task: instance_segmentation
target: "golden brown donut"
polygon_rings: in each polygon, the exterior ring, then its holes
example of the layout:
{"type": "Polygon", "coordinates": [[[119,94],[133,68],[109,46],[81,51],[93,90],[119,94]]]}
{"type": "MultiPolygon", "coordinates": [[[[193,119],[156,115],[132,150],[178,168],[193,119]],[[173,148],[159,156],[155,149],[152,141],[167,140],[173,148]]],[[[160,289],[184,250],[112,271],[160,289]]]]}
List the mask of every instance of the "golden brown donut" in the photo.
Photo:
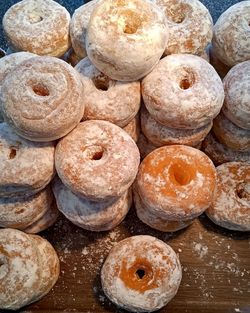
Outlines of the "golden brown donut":
{"type": "Polygon", "coordinates": [[[238,162],[228,162],[230,163],[225,163],[217,167],[217,186],[213,202],[206,212],[207,216],[216,224],[231,230],[242,231],[250,231],[250,164],[238,162]]]}
{"type": "Polygon", "coordinates": [[[140,119],[139,112],[132,120],[131,122],[124,127],[123,128],[132,138],[135,142],[137,142],[139,138],[140,134],[140,119]]]}
{"type": "Polygon", "coordinates": [[[70,16],[67,10],[55,1],[51,0],[23,0],[10,7],[3,17],[3,28],[8,40],[9,44],[14,51],[28,51],[40,55],[47,55],[59,57],[63,55],[68,50],[70,46],[69,30],[70,16]]]}
{"type": "Polygon", "coordinates": [[[19,135],[33,141],[49,141],[57,139],[64,136],[74,128],[81,120],[84,112],[83,93],[83,86],[78,73],[68,64],[62,60],[52,57],[35,57],[21,63],[15,69],[15,71],[6,76],[1,89],[2,93],[2,102],[4,118],[19,135]]]}
{"type": "Polygon", "coordinates": [[[173,249],[164,242],[152,236],[140,235],[127,238],[116,244],[111,250],[103,265],[101,272],[101,279],[103,291],[110,300],[118,306],[131,312],[153,312],[165,306],[176,294],[180,284],[182,276],[182,271],[180,262],[173,249]]]}
{"type": "Polygon", "coordinates": [[[37,143],[26,140],[20,137],[5,123],[0,123],[0,197],[17,197],[30,196],[45,188],[52,179],[55,173],[54,158],[54,154],[55,150],[54,143],[51,142],[47,143],[37,143]]]}
{"type": "Polygon", "coordinates": [[[55,162],[58,175],[62,181],[70,190],[78,195],[94,201],[107,200],[122,195],[132,184],[136,176],[140,159],[139,151],[133,139],[121,128],[109,122],[105,121],[92,120],[80,123],[74,130],[60,141],[56,147],[55,162]]]}
{"type": "Polygon", "coordinates": [[[126,126],[135,116],[139,110],[141,98],[140,87],[140,81],[130,82],[121,82],[113,80],[99,71],[90,61],[88,58],[85,58],[76,65],[75,69],[80,73],[84,87],[84,95],[83,102],[85,106],[84,120],[106,120],[119,126],[122,127],[126,126]]]}

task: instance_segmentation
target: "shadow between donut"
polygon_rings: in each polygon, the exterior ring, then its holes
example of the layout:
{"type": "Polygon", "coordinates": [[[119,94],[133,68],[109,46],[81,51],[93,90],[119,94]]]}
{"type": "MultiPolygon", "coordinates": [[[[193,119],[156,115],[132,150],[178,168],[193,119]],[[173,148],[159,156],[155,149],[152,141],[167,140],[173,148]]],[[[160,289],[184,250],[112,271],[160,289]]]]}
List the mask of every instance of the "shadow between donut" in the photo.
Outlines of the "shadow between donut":
{"type": "Polygon", "coordinates": [[[217,225],[210,220],[206,215],[207,214],[202,214],[199,218],[200,221],[207,231],[216,233],[226,237],[229,237],[235,240],[243,240],[250,239],[250,232],[244,232],[229,230],[217,225]]]}

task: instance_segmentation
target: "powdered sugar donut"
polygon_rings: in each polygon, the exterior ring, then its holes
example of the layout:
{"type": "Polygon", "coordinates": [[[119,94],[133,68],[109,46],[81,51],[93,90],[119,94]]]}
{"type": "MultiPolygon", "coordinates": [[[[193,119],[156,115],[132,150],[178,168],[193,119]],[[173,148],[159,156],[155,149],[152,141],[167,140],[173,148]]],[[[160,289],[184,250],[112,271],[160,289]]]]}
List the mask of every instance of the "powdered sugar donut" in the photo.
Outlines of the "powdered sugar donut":
{"type": "Polygon", "coordinates": [[[210,123],[214,117],[218,114],[223,104],[224,96],[224,92],[222,83],[218,75],[212,66],[202,58],[192,55],[180,54],[178,55],[170,55],[160,60],[152,72],[145,77],[142,82],[142,93],[144,102],[147,109],[155,120],[169,127],[183,129],[193,129],[202,127],[210,123]]]}
{"type": "Polygon", "coordinates": [[[22,0],[10,8],[5,14],[3,18],[3,28],[11,47],[16,51],[28,51],[40,55],[47,55],[60,57],[69,49],[70,45],[69,30],[70,16],[67,10],[55,1],[49,0],[22,0]]]}
{"type": "Polygon", "coordinates": [[[176,144],[180,144],[187,145],[195,147],[202,142],[213,126],[211,121],[209,124],[197,129],[184,129],[170,128],[164,125],[159,123],[151,117],[147,110],[144,107],[141,111],[141,122],[142,130],[144,134],[147,138],[154,146],[159,147],[166,145],[176,144]]]}
{"type": "Polygon", "coordinates": [[[81,59],[85,58],[87,56],[85,48],[86,35],[87,29],[91,14],[95,6],[98,2],[100,0],[93,0],[84,4],[77,9],[75,11],[72,17],[70,24],[70,36],[73,49],[77,56],[81,59]]]}
{"type": "Polygon", "coordinates": [[[88,58],[85,58],[77,64],[75,68],[81,75],[84,87],[84,96],[83,100],[85,107],[84,119],[89,120],[107,120],[121,127],[126,126],[136,115],[140,107],[141,94],[140,93],[140,82],[119,82],[111,79],[102,73],[92,64],[88,58]]]}
{"type": "Polygon", "coordinates": [[[93,64],[102,72],[113,79],[123,81],[135,81],[149,73],[159,60],[165,49],[168,38],[168,30],[163,12],[154,4],[148,0],[106,0],[98,2],[92,13],[89,23],[86,41],[86,48],[88,56],[93,64]]]}
{"type": "Polygon", "coordinates": [[[157,148],[156,146],[155,146],[147,140],[147,139],[142,132],[140,135],[137,143],[140,153],[140,155],[142,159],[147,155],[157,148]]]}
{"type": "Polygon", "coordinates": [[[213,33],[213,23],[211,15],[205,6],[199,0],[155,0],[155,2],[162,10],[165,14],[169,30],[169,40],[165,52],[166,55],[171,54],[178,54],[183,53],[201,55],[204,51],[207,45],[211,42],[213,33]]]}
{"type": "Polygon", "coordinates": [[[132,201],[132,197],[131,190],[128,190],[118,198],[113,200],[103,201],[98,202],[89,200],[85,198],[77,196],[73,193],[57,178],[54,183],[53,188],[59,210],[73,223],[78,226],[85,229],[93,231],[106,231],[111,229],[117,226],[125,217],[127,213],[130,208],[132,201]]]}
{"type": "Polygon", "coordinates": [[[55,155],[57,172],[62,181],[70,190],[78,195],[95,201],[104,200],[122,195],[132,184],[137,173],[140,157],[138,149],[132,138],[123,130],[110,122],[93,120],[81,123],[69,134],[60,141],[57,146],[55,155]]]}
{"type": "Polygon", "coordinates": [[[206,212],[207,216],[216,224],[231,230],[244,231],[250,231],[250,164],[237,162],[228,162],[230,163],[225,163],[217,167],[217,187],[213,202],[206,212]]]}
{"type": "Polygon", "coordinates": [[[176,294],[180,284],[182,276],[181,266],[178,258],[172,248],[162,241],[151,236],[141,235],[127,238],[121,241],[112,248],[101,270],[101,279],[103,291],[110,300],[120,307],[132,312],[150,312],[158,310],[167,304],[176,294]]]}
{"type": "Polygon", "coordinates": [[[78,73],[67,63],[57,58],[49,57],[34,57],[19,64],[12,73],[6,76],[1,89],[2,95],[2,106],[4,117],[14,130],[23,137],[35,141],[49,141],[57,139],[64,136],[74,128],[81,120],[84,112],[83,95],[83,86],[78,73]]]}
{"type": "Polygon", "coordinates": [[[210,132],[203,142],[202,146],[202,150],[206,153],[216,166],[227,162],[246,162],[250,163],[250,151],[242,152],[235,150],[233,150],[219,142],[216,138],[212,132],[210,132]]]}
{"type": "Polygon", "coordinates": [[[36,193],[44,188],[49,184],[55,173],[54,160],[54,154],[55,148],[53,143],[37,143],[26,140],[16,135],[10,127],[5,123],[0,123],[0,182],[0,197],[6,197],[29,196],[36,193]]]}
{"type": "Polygon", "coordinates": [[[225,117],[225,116],[222,112],[214,119],[213,124],[213,132],[218,140],[223,144],[230,148],[231,149],[244,152],[245,151],[249,151],[250,149],[250,130],[243,129],[238,127],[225,117]]]}
{"type": "Polygon", "coordinates": [[[140,118],[138,113],[132,120],[131,122],[124,127],[123,128],[132,138],[135,142],[137,142],[139,138],[140,134],[140,118]]]}
{"type": "Polygon", "coordinates": [[[250,59],[250,31],[249,27],[250,15],[250,1],[242,1],[232,6],[223,13],[219,18],[216,23],[214,27],[214,33],[212,42],[214,51],[216,56],[225,64],[231,67],[239,63],[250,59]]]}
{"type": "Polygon", "coordinates": [[[223,81],[225,93],[225,99],[224,104],[222,110],[228,119],[241,128],[250,130],[250,76],[250,60],[236,65],[230,70],[226,76],[223,81]]]}

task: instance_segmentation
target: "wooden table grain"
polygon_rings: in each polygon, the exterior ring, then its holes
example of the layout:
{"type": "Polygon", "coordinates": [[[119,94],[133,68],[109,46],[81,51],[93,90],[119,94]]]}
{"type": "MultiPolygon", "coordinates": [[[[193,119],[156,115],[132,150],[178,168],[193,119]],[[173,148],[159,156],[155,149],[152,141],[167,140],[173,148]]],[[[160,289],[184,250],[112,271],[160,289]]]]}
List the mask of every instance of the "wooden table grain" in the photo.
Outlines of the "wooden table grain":
{"type": "Polygon", "coordinates": [[[59,280],[51,292],[41,300],[19,311],[24,313],[39,313],[43,312],[54,313],[65,312],[86,313],[125,312],[111,304],[102,292],[99,275],[102,264],[113,245],[117,242],[129,236],[144,234],[155,236],[170,245],[179,255],[183,271],[183,278],[178,292],[174,299],[164,308],[158,312],[165,313],[208,313],[212,312],[221,313],[250,312],[250,233],[240,233],[227,231],[215,226],[204,214],[188,228],[174,233],[164,233],[153,230],[142,223],[136,216],[134,209],[131,209],[123,223],[110,232],[98,233],[83,230],[75,226],[64,218],[60,217],[56,224],[41,235],[52,243],[58,253],[61,264],[61,272],[59,280]]]}

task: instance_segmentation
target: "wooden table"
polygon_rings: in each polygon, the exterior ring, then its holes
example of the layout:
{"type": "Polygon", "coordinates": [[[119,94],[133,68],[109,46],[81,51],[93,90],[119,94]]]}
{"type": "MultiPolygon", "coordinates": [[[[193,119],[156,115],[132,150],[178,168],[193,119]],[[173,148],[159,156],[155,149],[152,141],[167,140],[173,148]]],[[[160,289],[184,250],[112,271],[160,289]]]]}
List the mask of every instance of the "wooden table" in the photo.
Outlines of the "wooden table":
{"type": "Polygon", "coordinates": [[[138,220],[133,208],[128,215],[121,225],[109,232],[95,233],[83,230],[73,225],[63,217],[60,217],[56,224],[48,230],[42,233],[43,237],[47,238],[53,245],[58,253],[61,263],[61,275],[56,285],[48,295],[38,302],[20,310],[19,312],[31,313],[52,312],[100,313],[109,312],[126,312],[113,306],[102,293],[99,274],[102,263],[110,250],[115,243],[129,236],[144,234],[155,236],[169,244],[179,255],[183,270],[183,278],[177,295],[168,305],[158,312],[177,313],[198,313],[202,312],[229,313],[241,312],[250,313],[250,233],[239,233],[226,231],[212,224],[204,215],[198,219],[187,229],[173,233],[164,233],[153,230],[138,220]]]}

